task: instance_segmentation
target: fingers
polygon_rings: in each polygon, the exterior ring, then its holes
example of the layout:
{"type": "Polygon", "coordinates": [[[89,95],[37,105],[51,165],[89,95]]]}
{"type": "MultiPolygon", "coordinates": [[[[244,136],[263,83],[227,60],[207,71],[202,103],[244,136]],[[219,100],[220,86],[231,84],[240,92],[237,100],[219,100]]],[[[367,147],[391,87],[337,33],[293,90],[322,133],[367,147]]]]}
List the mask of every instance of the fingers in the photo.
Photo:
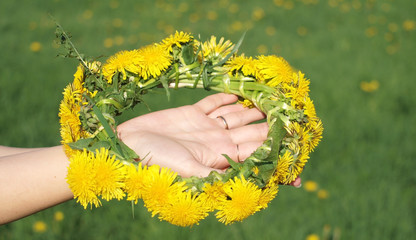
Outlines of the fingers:
{"type": "Polygon", "coordinates": [[[221,93],[217,93],[219,94],[214,94],[207,97],[206,97],[193,105],[195,106],[202,110],[205,114],[209,114],[218,108],[224,105],[230,104],[236,102],[238,98],[236,95],[221,93]]]}
{"type": "Polygon", "coordinates": [[[227,114],[220,115],[217,119],[218,124],[220,124],[220,126],[224,126],[224,120],[227,124],[226,125],[228,125],[228,129],[231,129],[241,127],[253,122],[260,120],[265,118],[265,116],[262,112],[255,108],[250,108],[252,109],[245,109],[241,111],[232,112],[227,114]]]}
{"type": "Polygon", "coordinates": [[[300,188],[302,184],[301,183],[301,178],[299,177],[297,177],[294,181],[289,184],[289,185],[293,186],[297,188],[300,188]]]}
{"type": "Polygon", "coordinates": [[[181,169],[180,168],[178,172],[180,172],[180,176],[186,178],[193,176],[200,177],[207,177],[212,171],[216,171],[220,173],[223,173],[223,171],[221,170],[209,167],[206,166],[195,161],[188,161],[188,162],[187,166],[182,166],[181,169]]]}
{"type": "Polygon", "coordinates": [[[232,140],[235,144],[239,144],[249,142],[256,142],[260,141],[262,142],[266,140],[267,138],[268,131],[268,127],[267,123],[261,123],[257,124],[253,124],[229,130],[229,133],[232,140]]]}
{"type": "Polygon", "coordinates": [[[209,114],[208,113],[208,117],[213,118],[213,119],[219,117],[217,116],[222,116],[233,112],[237,112],[245,110],[246,108],[242,107],[244,106],[240,104],[233,104],[229,105],[223,106],[215,110],[209,114]]]}
{"type": "Polygon", "coordinates": [[[238,144],[237,160],[242,161],[243,161],[251,155],[256,149],[262,145],[263,141],[258,141],[254,142],[249,142],[238,144]]]}

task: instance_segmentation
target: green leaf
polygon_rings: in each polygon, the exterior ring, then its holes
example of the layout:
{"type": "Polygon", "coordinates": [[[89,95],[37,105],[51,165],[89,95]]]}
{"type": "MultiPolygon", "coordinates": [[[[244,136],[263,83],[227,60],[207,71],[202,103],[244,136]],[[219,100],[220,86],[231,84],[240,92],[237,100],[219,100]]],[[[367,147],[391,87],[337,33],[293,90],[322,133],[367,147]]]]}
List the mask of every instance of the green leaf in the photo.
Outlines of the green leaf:
{"type": "Polygon", "coordinates": [[[241,168],[240,164],[233,161],[228,155],[224,154],[222,154],[226,159],[230,165],[232,169],[239,170],[241,168]]]}
{"type": "Polygon", "coordinates": [[[87,149],[91,146],[89,145],[95,140],[92,138],[88,138],[84,139],[79,139],[78,141],[70,143],[67,143],[67,145],[71,147],[73,149],[80,150],[87,149]]]}
{"type": "Polygon", "coordinates": [[[194,55],[193,44],[189,44],[182,47],[182,57],[185,64],[188,65],[192,64],[194,60],[194,55]]]}

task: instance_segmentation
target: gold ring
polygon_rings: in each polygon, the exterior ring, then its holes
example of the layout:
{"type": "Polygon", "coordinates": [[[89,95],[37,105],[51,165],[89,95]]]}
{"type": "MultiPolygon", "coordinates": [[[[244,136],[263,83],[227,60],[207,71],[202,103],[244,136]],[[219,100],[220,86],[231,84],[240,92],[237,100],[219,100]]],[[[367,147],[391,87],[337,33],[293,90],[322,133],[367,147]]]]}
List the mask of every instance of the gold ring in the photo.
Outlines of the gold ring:
{"type": "Polygon", "coordinates": [[[229,127],[229,126],[226,120],[223,116],[218,116],[217,118],[223,119],[222,120],[225,125],[225,129],[227,129],[228,131],[229,127]]]}
{"type": "Polygon", "coordinates": [[[237,151],[237,162],[241,163],[239,156],[240,154],[239,149],[239,145],[238,144],[236,145],[237,151]]]}

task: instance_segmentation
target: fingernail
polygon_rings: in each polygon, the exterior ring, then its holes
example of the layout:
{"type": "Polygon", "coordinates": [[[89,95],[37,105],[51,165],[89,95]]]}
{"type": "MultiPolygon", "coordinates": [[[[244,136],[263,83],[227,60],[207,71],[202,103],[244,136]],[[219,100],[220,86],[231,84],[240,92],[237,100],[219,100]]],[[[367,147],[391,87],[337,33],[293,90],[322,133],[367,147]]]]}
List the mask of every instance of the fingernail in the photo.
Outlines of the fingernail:
{"type": "Polygon", "coordinates": [[[302,184],[297,185],[299,186],[294,186],[297,188],[301,188],[302,184]]]}

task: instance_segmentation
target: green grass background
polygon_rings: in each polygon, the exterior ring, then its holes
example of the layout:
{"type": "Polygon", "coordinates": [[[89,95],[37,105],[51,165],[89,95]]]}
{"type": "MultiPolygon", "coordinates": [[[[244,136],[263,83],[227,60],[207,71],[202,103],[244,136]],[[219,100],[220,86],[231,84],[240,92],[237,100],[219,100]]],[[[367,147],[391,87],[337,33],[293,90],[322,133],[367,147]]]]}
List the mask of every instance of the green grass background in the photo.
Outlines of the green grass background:
{"type": "MultiPolygon", "coordinates": [[[[264,54],[276,54],[282,56],[311,79],[311,95],[325,128],[323,140],[314,152],[302,175],[303,181],[313,181],[330,194],[328,198],[320,200],[315,192],[283,186],[269,208],[252,216],[240,223],[224,226],[212,215],[193,228],[180,228],[151,217],[140,202],[135,208],[135,219],[132,218],[130,203],[112,201],[97,209],[85,210],[73,200],[12,223],[0,227],[0,239],[289,239],[331,239],[333,234],[338,239],[413,239],[416,233],[416,147],[416,115],[414,110],[416,102],[416,70],[414,60],[416,56],[416,2],[412,0],[271,0],[264,1],[224,0],[201,1],[169,0],[144,1],[72,0],[16,1],[6,0],[0,2],[0,144],[19,147],[45,147],[59,144],[58,106],[63,88],[71,81],[77,65],[75,60],[55,57],[61,51],[53,44],[55,27],[48,14],[52,15],[73,35],[72,39],[80,51],[90,56],[109,56],[120,50],[137,48],[160,40],[177,30],[189,31],[206,39],[212,34],[236,42],[246,30],[246,37],[240,51],[249,56],[264,54]],[[374,80],[380,85],[370,92],[363,91],[360,85],[374,80]],[[32,225],[37,221],[43,221],[48,228],[44,233],[35,232],[32,225]],[[58,210],[64,213],[63,221],[55,221],[53,216],[58,210]],[[29,47],[35,42],[40,43],[40,49],[29,47]]],[[[167,103],[164,95],[153,95],[147,98],[153,110],[194,102],[210,92],[182,90],[167,103]]]]}

